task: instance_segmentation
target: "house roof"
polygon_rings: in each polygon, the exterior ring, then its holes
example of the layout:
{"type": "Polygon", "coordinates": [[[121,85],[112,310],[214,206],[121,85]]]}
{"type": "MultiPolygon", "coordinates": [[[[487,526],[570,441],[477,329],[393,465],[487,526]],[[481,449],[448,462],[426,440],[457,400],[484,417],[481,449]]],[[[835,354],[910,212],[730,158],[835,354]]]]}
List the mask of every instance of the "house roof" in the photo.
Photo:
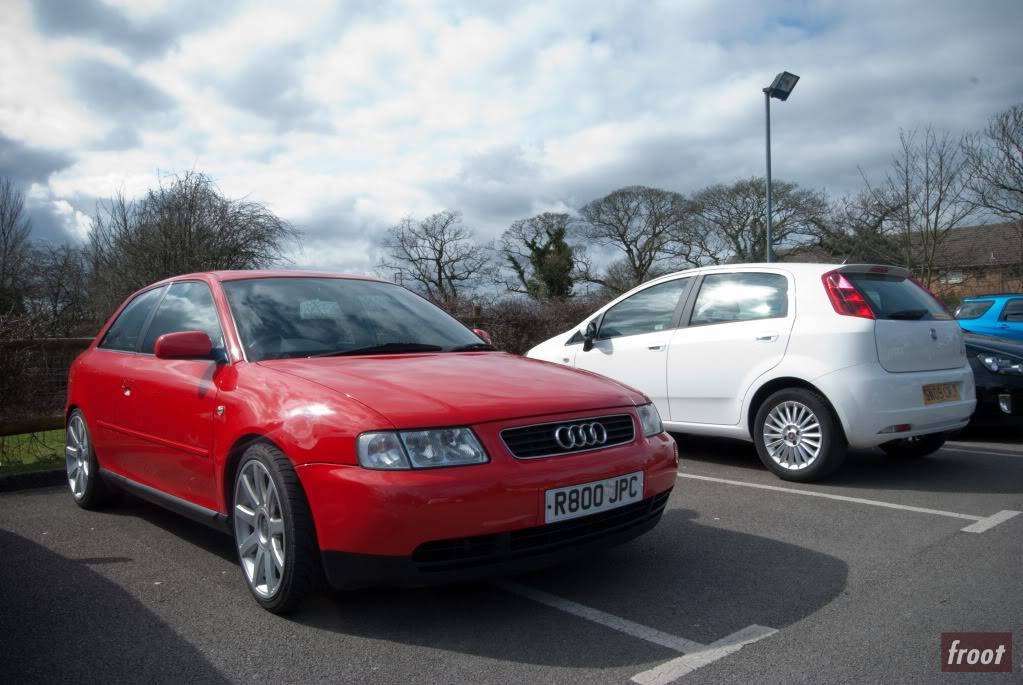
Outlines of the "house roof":
{"type": "MultiPolygon", "coordinates": [[[[1009,222],[1003,223],[961,227],[949,230],[936,255],[935,266],[941,269],[950,269],[1013,265],[1023,263],[1023,222],[1009,222]]],[[[779,261],[820,262],[834,262],[837,257],[816,244],[775,249],[779,261]]]]}
{"type": "Polygon", "coordinates": [[[963,227],[951,230],[942,244],[936,259],[937,266],[947,268],[991,266],[1000,266],[1018,264],[1023,260],[1023,222],[1010,222],[1006,223],[963,227]]]}

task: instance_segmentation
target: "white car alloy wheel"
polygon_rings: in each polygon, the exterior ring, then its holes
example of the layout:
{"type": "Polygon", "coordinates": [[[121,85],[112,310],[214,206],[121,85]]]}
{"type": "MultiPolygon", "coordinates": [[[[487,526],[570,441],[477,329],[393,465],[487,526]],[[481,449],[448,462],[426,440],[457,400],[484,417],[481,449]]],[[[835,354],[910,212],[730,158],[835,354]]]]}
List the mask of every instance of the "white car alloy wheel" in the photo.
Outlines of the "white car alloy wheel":
{"type": "Polygon", "coordinates": [[[771,410],[764,422],[762,439],[769,456],[776,464],[784,469],[798,471],[812,466],[820,456],[822,443],[822,434],[821,423],[811,408],[798,401],[789,400],[780,403],[771,410]]]}
{"type": "Polygon", "coordinates": [[[286,543],[284,513],[277,487],[267,468],[259,460],[251,459],[243,465],[236,479],[233,517],[236,542],[242,567],[250,586],[257,596],[267,599],[273,597],[280,587],[284,576],[286,543]]]}
{"type": "Polygon", "coordinates": [[[88,485],[90,474],[89,452],[90,448],[88,432],[81,414],[75,413],[69,420],[66,431],[66,445],[65,449],[67,477],[72,494],[76,500],[80,500],[85,496],[88,485]]]}

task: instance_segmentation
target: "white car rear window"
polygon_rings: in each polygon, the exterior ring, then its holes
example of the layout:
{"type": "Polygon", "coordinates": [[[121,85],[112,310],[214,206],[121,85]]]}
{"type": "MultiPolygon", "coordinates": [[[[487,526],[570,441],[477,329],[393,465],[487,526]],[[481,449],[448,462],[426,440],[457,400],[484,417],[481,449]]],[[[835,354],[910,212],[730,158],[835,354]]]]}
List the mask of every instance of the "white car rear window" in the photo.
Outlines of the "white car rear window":
{"type": "Polygon", "coordinates": [[[914,320],[948,320],[952,318],[945,308],[935,297],[908,278],[886,274],[860,273],[843,273],[845,277],[852,282],[867,300],[877,319],[914,320]]]}

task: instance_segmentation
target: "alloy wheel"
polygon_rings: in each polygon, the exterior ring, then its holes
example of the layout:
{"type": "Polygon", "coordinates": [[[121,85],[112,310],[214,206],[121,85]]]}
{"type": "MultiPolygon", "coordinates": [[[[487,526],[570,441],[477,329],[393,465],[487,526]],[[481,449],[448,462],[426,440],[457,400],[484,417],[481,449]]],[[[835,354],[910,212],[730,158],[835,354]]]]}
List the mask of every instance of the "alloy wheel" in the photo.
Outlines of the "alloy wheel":
{"type": "Polygon", "coordinates": [[[274,596],[282,582],[285,564],[285,528],[280,497],[276,486],[267,468],[258,460],[250,460],[242,468],[236,480],[233,517],[236,543],[244,573],[253,591],[260,597],[267,598],[274,596]]]}
{"type": "Polygon", "coordinates": [[[84,497],[90,476],[89,451],[89,436],[82,416],[76,413],[71,418],[66,429],[66,445],[65,449],[67,477],[71,491],[76,500],[84,497]]]}
{"type": "Polygon", "coordinates": [[[821,424],[814,412],[806,405],[796,401],[788,400],[780,403],[771,410],[764,421],[763,432],[763,440],[769,456],[777,465],[789,470],[801,470],[807,468],[816,462],[821,452],[822,438],[821,424]]]}

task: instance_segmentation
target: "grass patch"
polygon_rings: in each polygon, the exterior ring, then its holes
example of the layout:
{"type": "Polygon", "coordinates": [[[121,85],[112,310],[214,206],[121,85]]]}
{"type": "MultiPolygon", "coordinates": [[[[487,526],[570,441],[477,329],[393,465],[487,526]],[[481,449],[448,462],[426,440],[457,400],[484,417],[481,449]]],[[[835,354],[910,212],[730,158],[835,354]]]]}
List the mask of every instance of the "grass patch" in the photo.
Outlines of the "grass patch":
{"type": "Polygon", "coordinates": [[[28,434],[0,437],[0,474],[16,473],[57,468],[64,466],[64,450],[65,432],[63,429],[28,434]]]}

